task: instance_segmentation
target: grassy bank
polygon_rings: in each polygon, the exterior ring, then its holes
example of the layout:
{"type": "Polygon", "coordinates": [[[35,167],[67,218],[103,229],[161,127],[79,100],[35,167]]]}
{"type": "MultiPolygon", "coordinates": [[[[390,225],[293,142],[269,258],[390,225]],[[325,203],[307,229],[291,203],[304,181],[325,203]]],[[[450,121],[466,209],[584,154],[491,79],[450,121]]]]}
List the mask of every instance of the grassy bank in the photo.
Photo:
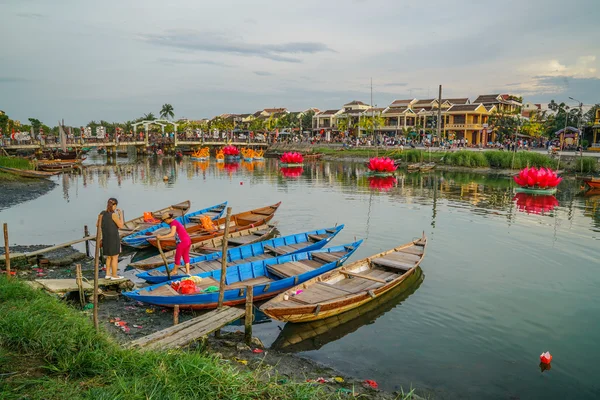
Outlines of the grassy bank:
{"type": "Polygon", "coordinates": [[[331,398],[318,388],[302,383],[277,384],[277,377],[262,378],[256,373],[241,372],[220,359],[196,352],[171,351],[167,352],[144,352],[122,349],[104,332],[96,333],[89,318],[42,292],[33,290],[18,280],[0,277],[0,375],[4,376],[0,381],[0,393],[4,399],[180,399],[310,399],[331,398]]]}
{"type": "MultiPolygon", "coordinates": [[[[495,151],[474,151],[464,150],[449,152],[438,151],[434,152],[411,149],[402,151],[398,150],[385,150],[377,152],[379,156],[388,157],[408,163],[425,162],[430,161],[445,165],[454,166],[476,168],[521,169],[529,166],[554,168],[558,168],[558,158],[552,158],[545,154],[523,151],[519,152],[495,151]]],[[[596,157],[579,157],[567,162],[563,157],[559,168],[575,172],[594,173],[598,171],[598,163],[596,157]]],[[[375,151],[362,149],[338,150],[323,148],[318,148],[314,150],[333,157],[348,157],[367,158],[375,156],[375,151]]]]}
{"type": "Polygon", "coordinates": [[[16,157],[12,157],[0,156],[0,166],[26,170],[30,170],[35,169],[33,165],[29,160],[22,158],[16,157]]]}

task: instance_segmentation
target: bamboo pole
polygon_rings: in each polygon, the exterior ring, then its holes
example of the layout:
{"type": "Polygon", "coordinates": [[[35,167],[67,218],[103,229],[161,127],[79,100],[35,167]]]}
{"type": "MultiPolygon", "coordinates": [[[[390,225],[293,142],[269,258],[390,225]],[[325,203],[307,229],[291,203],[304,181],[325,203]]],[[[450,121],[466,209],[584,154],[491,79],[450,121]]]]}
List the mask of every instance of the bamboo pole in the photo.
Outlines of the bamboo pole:
{"type": "Polygon", "coordinates": [[[218,308],[221,308],[223,306],[225,286],[225,282],[227,263],[227,247],[228,243],[227,238],[229,234],[229,230],[230,218],[232,209],[231,207],[227,207],[225,222],[225,228],[223,238],[221,260],[222,258],[221,269],[220,284],[219,289],[218,308]]]}
{"type": "Polygon", "coordinates": [[[102,236],[101,227],[101,216],[99,216],[97,224],[96,241],[95,251],[94,274],[93,304],[93,320],[94,326],[97,332],[99,330],[98,317],[98,287],[99,271],[100,249],[100,241],[102,236]]]}
{"type": "MultiPolygon", "coordinates": [[[[90,257],[90,253],[89,240],[86,240],[85,242],[86,256],[89,257],[90,257]]],[[[88,226],[86,225],[84,225],[84,238],[87,237],[89,237],[89,233],[88,226]]]]}
{"type": "Polygon", "coordinates": [[[247,345],[250,345],[252,337],[253,308],[253,287],[249,285],[246,288],[246,292],[245,315],[245,341],[247,345]]]}
{"type": "Polygon", "coordinates": [[[156,241],[157,239],[157,247],[162,258],[164,263],[167,275],[169,282],[171,279],[171,273],[169,269],[167,260],[162,249],[162,247],[160,241],[157,236],[156,241]]]}
{"type": "Polygon", "coordinates": [[[10,279],[11,273],[10,264],[9,243],[8,228],[8,224],[4,222],[3,227],[4,234],[5,252],[5,266],[6,270],[7,278],[10,279]]]}
{"type": "Polygon", "coordinates": [[[85,305],[85,295],[83,287],[82,276],[81,264],[76,264],[76,283],[78,287],[80,303],[82,307],[82,309],[85,305]]]}
{"type": "Polygon", "coordinates": [[[179,313],[180,309],[179,305],[175,305],[174,307],[173,320],[173,325],[178,325],[179,323],[179,313]]]}

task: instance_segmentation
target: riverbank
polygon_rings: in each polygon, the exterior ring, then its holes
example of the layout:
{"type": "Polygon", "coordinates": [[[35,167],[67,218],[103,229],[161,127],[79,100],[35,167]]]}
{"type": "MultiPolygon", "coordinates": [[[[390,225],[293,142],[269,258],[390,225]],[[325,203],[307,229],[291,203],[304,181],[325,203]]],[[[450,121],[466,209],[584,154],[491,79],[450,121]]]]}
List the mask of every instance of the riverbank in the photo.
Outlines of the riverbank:
{"type": "Polygon", "coordinates": [[[47,193],[57,186],[56,182],[46,179],[34,179],[24,178],[9,174],[0,173],[0,184],[2,189],[0,191],[0,210],[28,201],[35,199],[47,193]]]}
{"type": "MultiPolygon", "coordinates": [[[[168,327],[172,325],[172,310],[135,302],[120,296],[105,296],[99,307],[99,318],[102,328],[100,333],[95,333],[89,318],[90,310],[82,312],[41,291],[32,289],[21,280],[74,277],[74,267],[56,268],[34,266],[17,270],[18,279],[9,280],[0,276],[0,314],[4,315],[0,323],[0,373],[8,376],[0,386],[2,393],[14,393],[16,388],[26,388],[14,399],[26,395],[32,398],[59,399],[64,392],[75,398],[116,398],[123,396],[130,398],[167,398],[312,399],[345,398],[349,395],[375,399],[419,399],[414,393],[387,393],[368,387],[363,380],[341,375],[334,370],[304,358],[264,348],[260,340],[254,337],[252,348],[243,344],[243,334],[229,326],[220,339],[212,337],[207,341],[191,345],[189,351],[143,352],[122,349],[119,345],[168,327]],[[127,322],[128,330],[114,325],[114,319],[127,322]],[[189,371],[194,371],[194,380],[187,382],[189,371]],[[77,352],[77,357],[73,358],[67,354],[77,352]],[[202,385],[203,389],[195,389],[194,385],[202,385]]],[[[94,262],[87,258],[81,261],[84,277],[92,279],[94,262]]],[[[180,322],[196,317],[198,312],[181,311],[180,322]]]]}

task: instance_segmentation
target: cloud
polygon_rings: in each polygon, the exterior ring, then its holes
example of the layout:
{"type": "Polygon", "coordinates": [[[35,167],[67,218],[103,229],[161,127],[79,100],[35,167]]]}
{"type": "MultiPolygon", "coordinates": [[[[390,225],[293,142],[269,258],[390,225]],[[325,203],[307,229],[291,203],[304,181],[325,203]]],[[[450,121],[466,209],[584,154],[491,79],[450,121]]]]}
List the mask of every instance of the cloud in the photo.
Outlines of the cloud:
{"type": "Polygon", "coordinates": [[[568,76],[582,78],[600,78],[600,75],[596,66],[596,56],[581,56],[576,59],[574,63],[568,64],[564,64],[555,59],[536,62],[528,65],[522,68],[523,72],[531,74],[535,76],[568,76]]]}
{"type": "Polygon", "coordinates": [[[171,30],[161,34],[146,34],[141,36],[142,40],[154,45],[182,49],[189,51],[196,51],[222,53],[243,56],[252,56],[264,58],[276,61],[300,63],[301,59],[289,56],[295,54],[314,54],[324,52],[332,52],[334,51],[323,43],[315,42],[291,42],[279,44],[259,44],[249,43],[219,34],[208,32],[201,32],[189,30],[180,31],[176,30],[171,30]]]}
{"type": "Polygon", "coordinates": [[[265,71],[254,71],[254,75],[255,74],[259,76],[272,76],[273,74],[273,73],[265,71]]]}
{"type": "Polygon", "coordinates": [[[4,77],[0,76],[0,83],[22,83],[29,82],[32,80],[28,79],[19,77],[4,77]]]}
{"type": "Polygon", "coordinates": [[[16,16],[24,18],[42,18],[45,16],[42,14],[31,12],[19,12],[21,13],[16,13],[16,16]]]}
{"type": "Polygon", "coordinates": [[[160,58],[156,60],[164,64],[171,64],[176,65],[174,64],[189,65],[208,65],[224,67],[230,68],[232,66],[228,64],[221,62],[209,60],[201,60],[195,59],[197,60],[191,59],[191,60],[172,58],[160,58]]]}

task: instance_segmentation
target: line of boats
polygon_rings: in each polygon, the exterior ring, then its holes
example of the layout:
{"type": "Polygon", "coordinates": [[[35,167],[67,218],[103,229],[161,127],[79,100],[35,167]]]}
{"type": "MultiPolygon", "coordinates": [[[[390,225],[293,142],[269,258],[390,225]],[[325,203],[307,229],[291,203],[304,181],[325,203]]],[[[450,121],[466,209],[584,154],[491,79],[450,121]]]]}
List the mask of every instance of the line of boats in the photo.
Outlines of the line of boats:
{"type": "MultiPolygon", "coordinates": [[[[224,239],[225,219],[222,215],[227,205],[225,202],[190,213],[190,201],[185,201],[126,222],[120,233],[124,245],[140,249],[156,246],[155,236],[165,233],[170,227],[155,218],[163,212],[173,212],[189,233],[193,241],[190,276],[180,273],[173,275],[166,273],[174,268],[172,251],[166,253],[167,263],[159,256],[133,262],[129,265],[142,270],[136,275],[151,285],[122,293],[131,299],[160,306],[171,307],[176,305],[184,309],[211,309],[217,306],[220,287],[222,259],[221,246],[226,239],[229,247],[226,256],[224,305],[237,305],[245,302],[246,290],[251,289],[255,301],[270,300],[261,306],[261,311],[270,317],[281,321],[298,322],[316,321],[343,313],[370,302],[399,287],[416,272],[425,254],[427,243],[425,235],[394,248],[345,265],[346,261],[357,251],[363,240],[359,240],[336,246],[326,247],[345,226],[341,225],[302,232],[274,238],[275,226],[270,223],[281,202],[232,215],[230,219],[230,236],[224,239]],[[191,286],[192,290],[182,291],[185,280],[187,289],[191,286]]],[[[168,249],[176,244],[164,241],[168,249]]]]}

